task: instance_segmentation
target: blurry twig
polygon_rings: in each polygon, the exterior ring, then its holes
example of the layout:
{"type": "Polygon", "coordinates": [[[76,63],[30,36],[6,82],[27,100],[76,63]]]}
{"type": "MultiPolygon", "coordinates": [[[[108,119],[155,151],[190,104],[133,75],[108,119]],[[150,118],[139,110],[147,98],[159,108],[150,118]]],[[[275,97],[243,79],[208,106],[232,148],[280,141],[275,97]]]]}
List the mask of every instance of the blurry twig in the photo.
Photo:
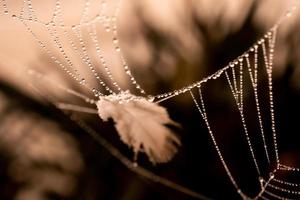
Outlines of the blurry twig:
{"type": "MultiPolygon", "coordinates": [[[[75,122],[94,139],[98,143],[102,146],[114,157],[118,160],[128,169],[133,172],[154,182],[159,183],[165,186],[197,199],[207,200],[211,200],[211,199],[201,194],[191,190],[181,185],[175,183],[167,179],[157,175],[143,167],[139,166],[135,163],[130,160],[125,156],[115,147],[105,139],[101,136],[92,128],[82,120],[76,114],[72,113],[71,116],[71,120],[75,122]]],[[[47,101],[52,104],[53,104],[65,114],[68,115],[68,113],[61,108],[59,103],[55,103],[56,101],[49,95],[42,93],[40,89],[29,82],[29,86],[42,97],[47,101]]]]}

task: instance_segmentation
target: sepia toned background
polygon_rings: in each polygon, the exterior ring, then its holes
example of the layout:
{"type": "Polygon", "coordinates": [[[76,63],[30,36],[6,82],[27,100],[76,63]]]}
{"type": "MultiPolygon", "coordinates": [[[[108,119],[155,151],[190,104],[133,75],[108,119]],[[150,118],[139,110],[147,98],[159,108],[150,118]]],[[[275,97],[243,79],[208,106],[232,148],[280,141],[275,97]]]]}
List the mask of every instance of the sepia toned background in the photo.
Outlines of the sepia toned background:
{"type": "MultiPolygon", "coordinates": [[[[20,11],[22,1],[8,0],[9,15],[5,15],[1,9],[0,22],[0,199],[34,200],[45,199],[78,199],[83,200],[106,199],[138,200],[143,199],[192,199],[190,197],[145,179],[128,170],[116,159],[67,116],[53,106],[32,89],[31,85],[38,85],[43,92],[65,102],[86,105],[61,91],[54,85],[42,83],[27,74],[27,69],[35,69],[56,82],[68,87],[87,93],[54,64],[39,47],[20,21],[11,18],[12,14],[20,11]]],[[[136,79],[148,92],[153,95],[177,89],[201,79],[221,68],[245,51],[279,19],[294,1],[266,0],[259,1],[243,0],[143,0],[123,0],[118,20],[120,43],[124,55],[136,79]]],[[[168,110],[172,118],[183,126],[178,133],[182,140],[182,147],[171,162],[154,166],[147,160],[146,156],[140,156],[139,164],[161,176],[214,199],[238,199],[237,195],[229,181],[213,147],[213,145],[197,111],[189,95],[182,95],[162,103],[168,110]]],[[[300,13],[299,11],[280,26],[276,43],[274,63],[274,90],[276,110],[276,120],[281,160],[293,166],[300,166],[299,114],[300,84],[300,13]]],[[[228,99],[228,95],[224,92],[221,83],[206,86],[207,99],[214,124],[224,130],[216,136],[231,169],[244,190],[253,195],[257,192],[253,173],[247,168],[250,157],[245,150],[238,152],[237,148],[245,148],[246,144],[237,129],[238,117],[227,119],[232,108],[222,103],[228,99]]],[[[112,35],[104,30],[99,30],[103,52],[114,75],[122,87],[128,89],[132,87],[121,69],[120,59],[112,46],[112,35]]],[[[131,159],[132,153],[119,139],[112,122],[104,123],[96,116],[82,114],[81,118],[90,123],[105,138],[131,159]]],[[[84,1],[63,0],[63,9],[66,23],[71,24],[78,22],[82,12],[84,1]]],[[[55,0],[40,1],[31,0],[38,17],[43,21],[49,20],[54,8],[55,0]]],[[[33,28],[57,55],[58,53],[45,30],[42,26],[32,24],[33,28]]],[[[89,14],[90,19],[99,11],[99,1],[92,0],[93,8],[89,14]]],[[[112,15],[117,1],[108,0],[107,14],[112,15]]],[[[80,73],[88,76],[87,68],[81,67],[80,73]]],[[[103,66],[97,65],[100,74],[104,74],[103,66]]],[[[97,85],[92,77],[88,77],[92,84],[97,85]]],[[[92,55],[93,60],[97,60],[96,56],[92,55]]],[[[79,65],[81,61],[73,61],[79,65]]]]}

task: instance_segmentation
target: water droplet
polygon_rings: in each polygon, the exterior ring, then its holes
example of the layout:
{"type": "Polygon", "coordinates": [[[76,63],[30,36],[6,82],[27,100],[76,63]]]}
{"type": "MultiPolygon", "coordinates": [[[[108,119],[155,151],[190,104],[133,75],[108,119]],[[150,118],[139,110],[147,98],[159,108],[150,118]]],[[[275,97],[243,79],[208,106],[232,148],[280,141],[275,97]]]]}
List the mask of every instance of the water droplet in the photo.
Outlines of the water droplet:
{"type": "Polygon", "coordinates": [[[120,47],[115,47],[115,50],[118,52],[120,52],[120,47]]]}
{"type": "Polygon", "coordinates": [[[6,11],[5,9],[4,14],[8,14],[9,13],[7,9],[6,11]]]}
{"type": "Polygon", "coordinates": [[[118,43],[118,39],[117,38],[113,38],[113,43],[116,44],[118,43]]]}
{"type": "Polygon", "coordinates": [[[82,85],[83,85],[87,82],[86,81],[84,78],[80,80],[82,81],[78,82],[82,85]]]}
{"type": "Polygon", "coordinates": [[[148,95],[147,98],[148,101],[153,102],[155,99],[156,98],[150,95],[148,95]]]}
{"type": "Polygon", "coordinates": [[[275,177],[274,173],[271,172],[269,175],[271,180],[272,179],[275,177]]]}

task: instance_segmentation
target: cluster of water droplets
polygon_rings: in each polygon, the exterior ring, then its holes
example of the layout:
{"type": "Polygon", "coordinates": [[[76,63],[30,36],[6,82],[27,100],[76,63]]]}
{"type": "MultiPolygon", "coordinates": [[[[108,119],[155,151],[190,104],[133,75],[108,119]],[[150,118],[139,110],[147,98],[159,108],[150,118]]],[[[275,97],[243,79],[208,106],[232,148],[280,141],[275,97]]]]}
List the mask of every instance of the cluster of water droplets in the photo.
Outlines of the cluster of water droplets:
{"type": "MultiPolygon", "coordinates": [[[[49,22],[43,22],[36,17],[34,8],[33,8],[31,0],[24,0],[21,11],[19,15],[13,14],[12,18],[21,21],[29,32],[41,47],[55,63],[71,77],[81,85],[86,87],[90,91],[97,97],[105,94],[101,92],[101,90],[91,87],[86,79],[82,77],[78,70],[71,60],[61,42],[61,37],[58,33],[57,28],[62,29],[64,34],[75,53],[78,53],[84,64],[88,66],[88,67],[105,91],[106,91],[112,94],[123,91],[113,76],[107,62],[102,54],[97,32],[97,23],[100,22],[106,32],[112,32],[112,42],[115,52],[119,55],[121,64],[126,75],[128,76],[131,83],[141,95],[146,95],[145,91],[138,83],[132,73],[131,70],[123,56],[120,46],[118,36],[117,18],[120,8],[121,0],[118,1],[114,14],[110,16],[105,11],[107,4],[106,0],[101,0],[101,8],[98,15],[88,20],[88,16],[91,4],[90,0],[86,0],[80,21],[78,24],[68,25],[64,24],[62,17],[62,9],[60,0],[56,0],[55,7],[52,18],[49,22]],[[89,36],[92,40],[98,57],[102,66],[103,66],[108,77],[117,91],[115,91],[107,85],[100,76],[95,68],[87,51],[87,47],[81,32],[85,28],[89,29],[89,36]],[[65,64],[49,50],[46,43],[40,39],[36,33],[31,28],[30,23],[37,23],[45,26],[50,35],[51,39],[66,63],[65,64]],[[71,38],[70,34],[74,34],[79,42],[79,47],[75,46],[75,41],[71,38]],[[27,17],[24,16],[26,12],[27,17]]],[[[9,14],[6,0],[2,0],[2,5],[5,14],[9,14]]]]}
{"type": "Polygon", "coordinates": [[[109,101],[114,102],[118,102],[120,104],[125,104],[134,101],[148,100],[149,102],[153,102],[154,98],[150,96],[146,98],[145,97],[137,96],[136,96],[132,94],[127,90],[128,91],[123,91],[117,94],[113,94],[100,97],[102,98],[109,101]]]}

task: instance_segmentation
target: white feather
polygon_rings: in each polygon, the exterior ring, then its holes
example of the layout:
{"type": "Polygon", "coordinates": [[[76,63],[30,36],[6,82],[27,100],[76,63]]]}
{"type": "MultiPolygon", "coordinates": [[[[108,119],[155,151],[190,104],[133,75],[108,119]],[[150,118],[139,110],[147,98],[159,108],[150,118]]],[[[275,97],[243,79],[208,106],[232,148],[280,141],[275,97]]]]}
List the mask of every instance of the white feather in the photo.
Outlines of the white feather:
{"type": "Polygon", "coordinates": [[[114,120],[116,129],[122,141],[130,147],[132,147],[136,156],[141,151],[146,153],[153,164],[158,163],[167,162],[172,159],[172,158],[177,151],[178,146],[181,144],[177,136],[173,134],[171,130],[164,125],[169,124],[177,124],[170,119],[166,109],[153,102],[142,97],[134,96],[127,91],[119,94],[116,94],[103,97],[97,102],[98,114],[103,121],[107,121],[110,117],[114,120]]]}

